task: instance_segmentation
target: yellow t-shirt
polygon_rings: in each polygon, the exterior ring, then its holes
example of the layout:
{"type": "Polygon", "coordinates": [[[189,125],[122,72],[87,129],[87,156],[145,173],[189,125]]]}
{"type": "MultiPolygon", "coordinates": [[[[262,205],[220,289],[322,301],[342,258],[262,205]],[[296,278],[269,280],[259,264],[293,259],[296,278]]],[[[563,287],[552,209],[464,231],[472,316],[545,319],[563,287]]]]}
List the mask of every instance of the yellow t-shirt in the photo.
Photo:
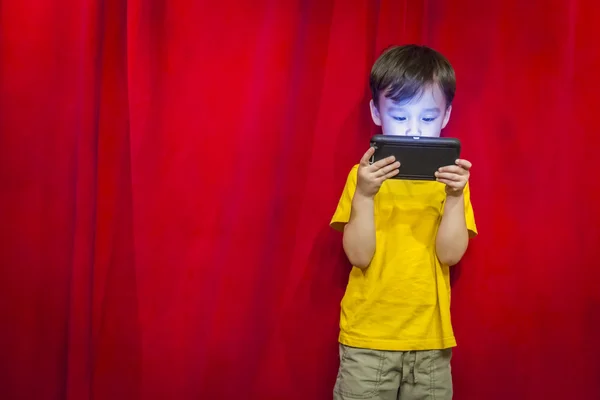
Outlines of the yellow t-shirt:
{"type": "MultiPolygon", "coordinates": [[[[370,265],[363,270],[355,266],[351,271],[346,291],[341,304],[340,333],[339,342],[348,346],[381,350],[430,350],[454,347],[456,343],[450,319],[450,290],[449,267],[440,263],[435,252],[436,235],[442,215],[446,196],[443,184],[433,181],[409,181],[392,179],[384,182],[374,200],[376,235],[376,250],[370,265]]],[[[330,225],[340,231],[349,220],[352,200],[356,187],[358,166],[354,166],[350,173],[336,211],[330,225]]],[[[477,234],[468,186],[464,189],[466,224],[471,238],[477,234]]]]}

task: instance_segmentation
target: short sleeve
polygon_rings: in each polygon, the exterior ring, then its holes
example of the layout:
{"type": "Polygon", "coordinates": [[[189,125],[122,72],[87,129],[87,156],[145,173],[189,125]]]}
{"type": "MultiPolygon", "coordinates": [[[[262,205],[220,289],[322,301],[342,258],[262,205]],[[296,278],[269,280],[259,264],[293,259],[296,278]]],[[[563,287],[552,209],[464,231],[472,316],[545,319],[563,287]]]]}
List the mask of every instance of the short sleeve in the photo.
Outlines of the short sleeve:
{"type": "Polygon", "coordinates": [[[330,223],[330,226],[337,231],[343,231],[344,227],[349,221],[353,196],[356,188],[357,178],[358,166],[354,166],[348,176],[341,196],[334,214],[330,223]]]}
{"type": "Polygon", "coordinates": [[[469,237],[471,238],[476,237],[478,233],[475,220],[473,208],[471,202],[470,190],[469,183],[465,187],[464,193],[465,209],[465,215],[466,225],[469,232],[469,237]]]}

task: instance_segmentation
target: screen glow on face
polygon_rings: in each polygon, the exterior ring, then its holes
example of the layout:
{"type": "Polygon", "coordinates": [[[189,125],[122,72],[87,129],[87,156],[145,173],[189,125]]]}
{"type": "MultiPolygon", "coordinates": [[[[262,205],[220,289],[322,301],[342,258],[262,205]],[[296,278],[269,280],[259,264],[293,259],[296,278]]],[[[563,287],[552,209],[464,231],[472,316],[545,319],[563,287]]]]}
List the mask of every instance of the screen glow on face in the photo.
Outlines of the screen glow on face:
{"type": "Polygon", "coordinates": [[[371,105],[374,123],[382,127],[382,133],[386,135],[413,136],[439,137],[442,129],[446,126],[451,112],[451,107],[446,107],[444,95],[438,85],[434,85],[424,89],[423,92],[411,100],[400,104],[382,95],[379,101],[379,105],[375,108],[374,104],[371,105]]]}

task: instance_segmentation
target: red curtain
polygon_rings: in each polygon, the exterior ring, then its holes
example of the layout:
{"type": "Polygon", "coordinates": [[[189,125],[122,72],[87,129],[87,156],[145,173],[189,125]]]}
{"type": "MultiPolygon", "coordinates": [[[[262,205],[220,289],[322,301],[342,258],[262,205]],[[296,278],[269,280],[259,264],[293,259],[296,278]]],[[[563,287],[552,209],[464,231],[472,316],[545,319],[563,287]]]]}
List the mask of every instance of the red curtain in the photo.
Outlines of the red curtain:
{"type": "Polygon", "coordinates": [[[472,197],[480,232],[463,263],[454,269],[453,318],[459,343],[453,363],[456,400],[600,399],[600,351],[595,341],[600,333],[600,245],[600,185],[596,176],[600,136],[595,128],[598,120],[600,8],[596,1],[362,0],[223,0],[216,2],[184,0],[63,0],[55,2],[5,0],[0,2],[0,387],[2,399],[330,399],[337,368],[336,345],[339,305],[349,270],[341,248],[341,238],[327,227],[348,171],[364,151],[373,128],[368,112],[367,72],[378,53],[391,43],[428,43],[448,55],[458,72],[458,94],[447,134],[463,139],[465,156],[473,162],[472,197]]]}

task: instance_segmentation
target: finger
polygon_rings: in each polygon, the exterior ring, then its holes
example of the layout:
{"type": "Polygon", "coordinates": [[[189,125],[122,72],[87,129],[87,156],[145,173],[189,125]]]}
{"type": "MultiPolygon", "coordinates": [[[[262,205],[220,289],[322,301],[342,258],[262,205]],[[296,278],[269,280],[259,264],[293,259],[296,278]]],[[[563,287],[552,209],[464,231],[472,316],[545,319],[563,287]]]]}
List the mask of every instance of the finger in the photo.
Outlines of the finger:
{"type": "Polygon", "coordinates": [[[389,165],[390,164],[394,163],[396,160],[394,156],[390,156],[386,158],[378,161],[372,165],[375,171],[389,165]]]}
{"type": "Polygon", "coordinates": [[[399,169],[393,169],[393,170],[387,173],[383,177],[379,178],[377,178],[381,180],[381,182],[382,182],[395,176],[399,173],[399,169]]]}
{"type": "Polygon", "coordinates": [[[384,176],[391,172],[391,171],[396,170],[400,167],[400,162],[397,162],[397,161],[392,164],[390,164],[376,171],[376,176],[379,177],[384,176]]]}
{"type": "Polygon", "coordinates": [[[456,164],[467,171],[471,169],[472,165],[472,163],[467,160],[463,159],[458,159],[457,161],[456,159],[456,164]]]}
{"type": "Polygon", "coordinates": [[[443,178],[436,178],[436,182],[437,181],[446,185],[454,189],[458,189],[461,187],[461,183],[443,178]]]}
{"type": "Polygon", "coordinates": [[[463,175],[467,173],[467,170],[466,170],[461,167],[457,165],[449,165],[451,166],[446,166],[439,168],[438,172],[446,173],[450,173],[463,175]]]}
{"type": "Polygon", "coordinates": [[[462,182],[458,182],[445,179],[436,179],[436,181],[437,181],[444,184],[449,188],[453,190],[463,190],[464,188],[464,183],[462,182]]]}
{"type": "Polygon", "coordinates": [[[370,147],[360,160],[360,164],[364,166],[368,166],[370,162],[370,160],[373,155],[375,151],[376,150],[372,147],[370,147]]]}
{"type": "Polygon", "coordinates": [[[443,179],[455,182],[462,181],[463,177],[460,175],[454,173],[440,172],[436,172],[435,174],[436,178],[437,178],[443,179]]]}

